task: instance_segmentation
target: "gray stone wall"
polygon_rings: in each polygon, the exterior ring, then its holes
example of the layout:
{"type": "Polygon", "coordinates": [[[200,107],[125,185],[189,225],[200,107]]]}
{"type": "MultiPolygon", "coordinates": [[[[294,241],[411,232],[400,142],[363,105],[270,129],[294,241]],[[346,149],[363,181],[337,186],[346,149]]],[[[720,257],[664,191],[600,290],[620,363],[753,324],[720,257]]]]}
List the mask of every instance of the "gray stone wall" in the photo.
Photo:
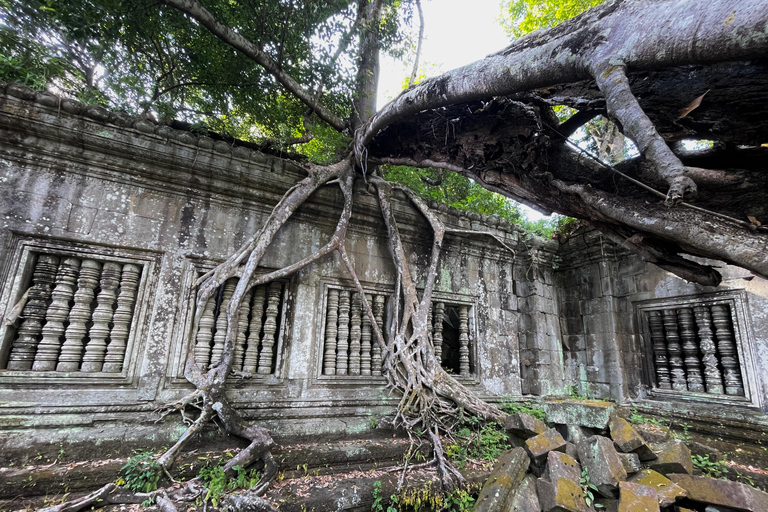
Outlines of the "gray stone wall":
{"type": "MultiPolygon", "coordinates": [[[[739,268],[712,261],[703,261],[719,268],[724,280],[719,287],[707,287],[687,282],[640,259],[608,241],[597,231],[584,230],[561,246],[564,263],[556,274],[561,329],[565,353],[565,380],[578,388],[581,392],[647,406],[675,414],[737,416],[749,421],[765,422],[767,388],[764,376],[768,359],[768,281],[739,268]],[[734,357],[739,365],[745,396],[658,389],[651,334],[643,316],[647,310],[669,308],[694,308],[703,304],[728,304],[738,349],[734,357]]],[[[687,373],[685,353],[681,353],[682,369],[687,373]]],[[[700,360],[705,354],[700,346],[698,353],[692,352],[700,360]]],[[[721,361],[715,373],[723,374],[724,368],[721,361]]],[[[692,322],[693,332],[698,327],[692,322]]],[[[722,355],[718,347],[717,358],[722,355]]],[[[699,370],[706,371],[702,363],[699,370]]]]}
{"type": "MultiPolygon", "coordinates": [[[[31,427],[44,436],[86,439],[98,425],[103,438],[146,437],[155,407],[179,398],[191,388],[181,375],[187,349],[195,337],[191,324],[195,278],[228,256],[259,228],[281,195],[304,174],[299,166],[244,147],[160,126],[10,85],[0,97],[0,247],[0,310],[8,316],[34,277],[40,255],[51,253],[62,259],[138,266],[142,270],[122,369],[117,374],[0,369],[4,407],[0,413],[0,444],[17,447],[31,427]]],[[[562,388],[562,356],[552,260],[558,244],[533,238],[498,219],[460,213],[445,206],[433,205],[446,223],[457,228],[491,231],[516,251],[513,255],[488,236],[448,236],[434,299],[470,305],[470,331],[474,372],[465,382],[483,396],[547,394],[562,388]]],[[[355,432],[368,428],[370,418],[390,412],[395,399],[387,395],[382,377],[327,376],[322,373],[325,299],[329,286],[352,287],[350,278],[335,255],[312,265],[286,281],[279,310],[275,373],[232,382],[232,398],[247,417],[262,421],[278,435],[355,432]]],[[[338,218],[343,198],[335,187],[326,187],[314,195],[279,233],[262,262],[266,268],[278,268],[302,258],[325,243],[338,218]]],[[[361,182],[347,245],[364,288],[384,294],[394,291],[394,270],[375,198],[366,194],[361,182]]],[[[431,236],[424,219],[401,197],[395,209],[416,275],[423,281],[431,236]]],[[[0,360],[8,361],[18,329],[0,326],[0,360]]],[[[174,418],[168,429],[180,428],[174,418]]]]}

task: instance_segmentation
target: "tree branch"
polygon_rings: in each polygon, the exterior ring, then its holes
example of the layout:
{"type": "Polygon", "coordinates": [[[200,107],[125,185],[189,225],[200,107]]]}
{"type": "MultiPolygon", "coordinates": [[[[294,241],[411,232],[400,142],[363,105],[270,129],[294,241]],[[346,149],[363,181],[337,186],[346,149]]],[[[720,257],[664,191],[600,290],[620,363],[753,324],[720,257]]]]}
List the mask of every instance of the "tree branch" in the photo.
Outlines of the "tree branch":
{"type": "Polygon", "coordinates": [[[220,21],[197,0],[159,0],[162,2],[181,11],[196,20],[222,41],[236,49],[261,66],[281,83],[284,87],[317,113],[318,116],[340,132],[346,128],[346,123],[318,101],[311,92],[302,87],[297,81],[282,69],[268,54],[220,21]]]}

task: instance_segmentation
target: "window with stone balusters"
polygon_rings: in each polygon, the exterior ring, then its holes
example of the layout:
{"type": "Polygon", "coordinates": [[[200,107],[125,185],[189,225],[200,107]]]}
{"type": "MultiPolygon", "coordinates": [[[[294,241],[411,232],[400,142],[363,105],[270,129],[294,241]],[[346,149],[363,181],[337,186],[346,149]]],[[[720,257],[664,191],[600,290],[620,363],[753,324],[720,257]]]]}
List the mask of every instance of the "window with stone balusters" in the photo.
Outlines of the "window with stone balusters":
{"type": "MultiPolygon", "coordinates": [[[[238,334],[235,341],[233,370],[256,375],[271,375],[276,372],[278,351],[282,330],[283,296],[285,281],[277,281],[267,284],[256,286],[247,291],[240,307],[238,334]]],[[[222,357],[227,327],[226,311],[240,278],[235,277],[227,280],[207,302],[200,318],[193,341],[195,361],[202,370],[206,370],[219,361],[222,357]]]]}
{"type": "MultiPolygon", "coordinates": [[[[382,351],[375,338],[371,323],[364,311],[360,294],[352,289],[328,287],[325,297],[325,319],[323,335],[322,376],[382,376],[382,351]]],[[[471,306],[434,300],[428,321],[431,326],[436,355],[445,369],[460,377],[469,377],[474,374],[474,350],[470,326],[471,306]]],[[[365,293],[366,300],[370,304],[375,321],[386,335],[387,307],[390,298],[388,294],[380,292],[365,293]]]]}
{"type": "Polygon", "coordinates": [[[30,249],[23,249],[16,280],[18,285],[6,309],[0,367],[6,375],[15,372],[30,372],[36,375],[87,376],[119,375],[124,372],[132,349],[137,302],[147,261],[128,261],[124,258],[111,258],[96,254],[71,253],[30,249]]]}
{"type": "Polygon", "coordinates": [[[752,402],[756,400],[752,392],[755,387],[749,328],[746,323],[747,317],[742,295],[736,291],[717,294],[687,297],[642,303],[637,309],[643,334],[647,377],[652,393],[707,401],[752,402]]]}

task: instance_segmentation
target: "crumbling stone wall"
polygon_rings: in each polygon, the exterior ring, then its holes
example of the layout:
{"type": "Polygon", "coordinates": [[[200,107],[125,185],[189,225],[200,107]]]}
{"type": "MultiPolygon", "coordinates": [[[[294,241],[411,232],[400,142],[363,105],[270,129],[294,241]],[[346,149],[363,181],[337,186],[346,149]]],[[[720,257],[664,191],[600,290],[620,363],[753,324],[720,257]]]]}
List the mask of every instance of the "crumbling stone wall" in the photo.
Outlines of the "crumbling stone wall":
{"type": "MultiPolygon", "coordinates": [[[[0,445],[18,450],[36,442],[76,441],[97,435],[102,442],[151,437],[162,443],[164,429],[151,423],[155,407],[181,397],[190,387],[181,374],[189,344],[197,342],[191,324],[194,279],[236,250],[247,236],[257,230],[281,195],[303,175],[300,167],[251,149],[32,91],[20,86],[2,84],[0,99],[0,257],[0,311],[9,317],[27,289],[32,293],[19,319],[0,326],[0,381],[5,405],[0,413],[0,445]],[[124,328],[130,325],[120,364],[100,365],[106,354],[117,361],[122,353],[104,345],[93,350],[94,372],[78,368],[77,351],[87,352],[91,334],[106,345],[115,319],[124,328]],[[83,347],[66,348],[75,361],[62,365],[61,335],[79,322],[83,347]],[[47,329],[47,363],[37,363],[41,329],[47,329]],[[135,282],[135,301],[127,305],[120,297],[135,282]],[[95,300],[92,311],[76,290],[89,290],[95,300]],[[19,329],[26,329],[27,343],[18,343],[19,329]],[[52,299],[51,284],[64,282],[52,299]]],[[[533,238],[506,222],[433,204],[448,226],[494,232],[516,251],[513,255],[489,237],[448,236],[434,299],[464,310],[471,347],[472,374],[462,378],[483,396],[553,393],[562,387],[562,365],[552,263],[557,243],[533,238]]],[[[325,374],[323,366],[328,289],[351,289],[351,281],[339,261],[329,257],[288,279],[274,295],[280,302],[262,313],[274,332],[273,366],[253,379],[232,382],[233,403],[280,435],[354,432],[368,428],[371,416],[379,417],[391,410],[395,399],[387,396],[381,376],[325,374]]],[[[394,271],[375,197],[367,196],[361,182],[347,247],[366,290],[384,296],[393,293],[394,271]]],[[[305,256],[322,244],[333,230],[343,201],[337,189],[328,186],[313,196],[281,231],[262,262],[268,268],[278,268],[305,256]]],[[[431,234],[423,218],[402,198],[396,205],[396,215],[417,276],[423,276],[431,234]]],[[[169,436],[178,425],[175,419],[164,428],[169,436]]]]}

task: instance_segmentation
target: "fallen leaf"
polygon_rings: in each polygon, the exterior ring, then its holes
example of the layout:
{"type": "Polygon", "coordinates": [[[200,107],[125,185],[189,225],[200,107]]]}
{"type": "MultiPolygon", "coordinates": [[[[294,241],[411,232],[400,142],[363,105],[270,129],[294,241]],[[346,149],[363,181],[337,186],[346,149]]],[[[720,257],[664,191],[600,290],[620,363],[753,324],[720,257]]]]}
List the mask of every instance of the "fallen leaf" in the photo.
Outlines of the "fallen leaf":
{"type": "Polygon", "coordinates": [[[751,223],[759,227],[762,225],[760,221],[757,220],[754,216],[750,216],[748,215],[747,217],[751,223]]]}
{"type": "Polygon", "coordinates": [[[684,108],[680,111],[679,118],[681,119],[685,117],[694,110],[699,107],[704,97],[709,91],[708,89],[706,92],[692,101],[688,106],[684,108]]]}

